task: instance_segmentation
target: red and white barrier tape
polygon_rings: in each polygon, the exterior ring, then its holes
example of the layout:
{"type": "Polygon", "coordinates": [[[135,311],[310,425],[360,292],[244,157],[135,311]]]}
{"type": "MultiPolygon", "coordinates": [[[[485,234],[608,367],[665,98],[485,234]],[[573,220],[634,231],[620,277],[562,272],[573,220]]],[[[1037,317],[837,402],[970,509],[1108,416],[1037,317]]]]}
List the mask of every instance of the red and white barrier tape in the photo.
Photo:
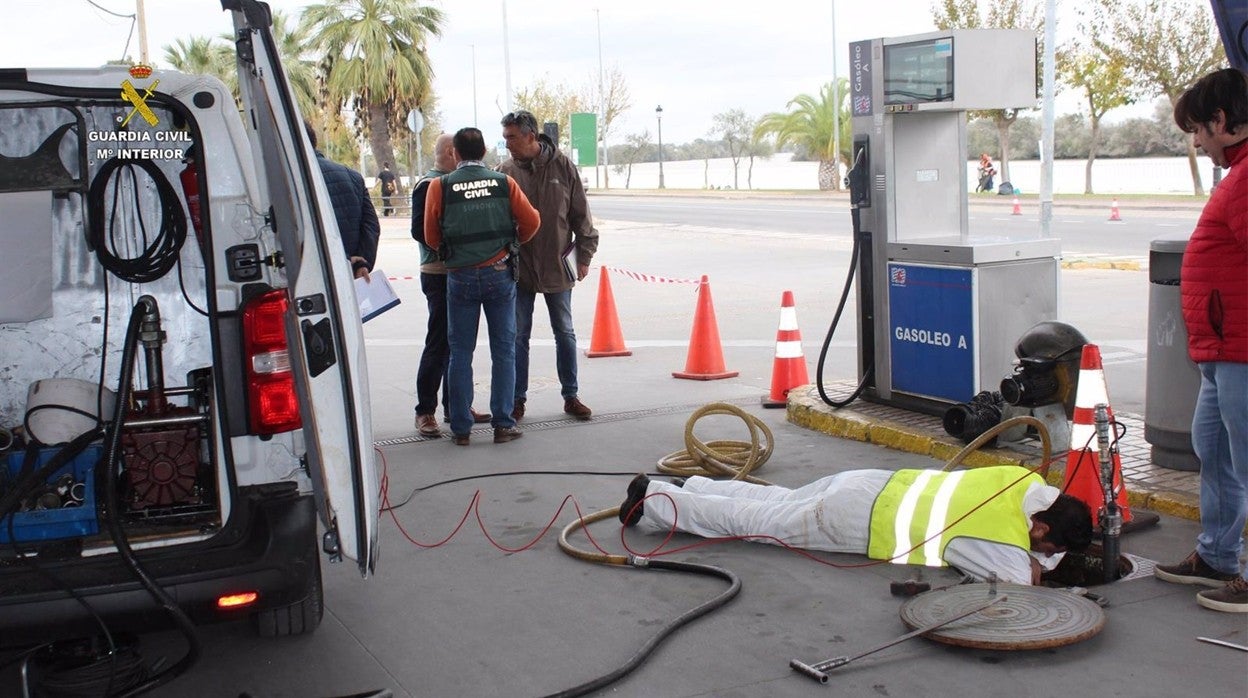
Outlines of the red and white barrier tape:
{"type": "Polygon", "coordinates": [[[676,279],[641,273],[615,267],[607,266],[608,271],[620,274],[635,280],[650,283],[683,284],[699,284],[701,279],[676,279]]]}

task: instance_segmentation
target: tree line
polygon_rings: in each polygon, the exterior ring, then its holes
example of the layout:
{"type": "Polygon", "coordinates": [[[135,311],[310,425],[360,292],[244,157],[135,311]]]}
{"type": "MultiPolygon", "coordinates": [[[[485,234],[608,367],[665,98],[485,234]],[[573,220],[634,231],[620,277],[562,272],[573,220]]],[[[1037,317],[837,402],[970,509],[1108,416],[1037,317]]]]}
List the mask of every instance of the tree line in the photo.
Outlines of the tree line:
{"type": "MultiPolygon", "coordinates": [[[[375,165],[387,161],[414,175],[420,173],[410,153],[414,142],[428,153],[442,126],[427,45],[440,36],[446,18],[441,10],[417,0],[327,0],[304,8],[296,20],[275,12],[273,32],[299,106],[321,132],[322,148],[330,158],[364,168],[358,144],[364,141],[375,165]],[[412,109],[424,115],[424,128],[414,137],[403,124],[412,109]]],[[[1058,88],[1076,94],[1084,106],[1080,113],[1062,116],[1056,124],[1055,157],[1087,158],[1085,190],[1090,193],[1095,158],[1187,154],[1196,195],[1204,194],[1191,138],[1169,123],[1174,101],[1199,77],[1227,63],[1207,3],[1190,0],[1089,0],[1077,6],[1077,38],[1055,49],[1058,88]],[[1102,123],[1107,112],[1141,100],[1158,100],[1153,117],[1109,125],[1102,123]]],[[[849,162],[852,133],[847,80],[840,78],[815,92],[796,95],[782,110],[754,117],[737,108],[713,115],[705,137],[680,145],[664,144],[663,159],[733,159],[735,188],[750,188],[753,162],[780,149],[817,162],[820,189],[840,189],[839,171],[849,162]]],[[[570,113],[599,113],[600,152],[628,184],[632,164],[659,159],[648,130],[619,136],[613,132],[616,119],[632,107],[625,75],[614,66],[602,86],[588,78],[580,87],[541,79],[515,91],[512,103],[560,126],[560,144],[566,148],[570,113]]],[[[1035,157],[1040,128],[1032,108],[970,112],[968,159],[983,151],[997,156],[1003,180],[1008,177],[1010,157],[1035,157]]],[[[934,0],[931,11],[936,28],[1027,28],[1043,38],[1043,0],[934,0]]],[[[190,37],[163,48],[166,63],[184,72],[213,74],[237,89],[231,36],[190,37]]]]}

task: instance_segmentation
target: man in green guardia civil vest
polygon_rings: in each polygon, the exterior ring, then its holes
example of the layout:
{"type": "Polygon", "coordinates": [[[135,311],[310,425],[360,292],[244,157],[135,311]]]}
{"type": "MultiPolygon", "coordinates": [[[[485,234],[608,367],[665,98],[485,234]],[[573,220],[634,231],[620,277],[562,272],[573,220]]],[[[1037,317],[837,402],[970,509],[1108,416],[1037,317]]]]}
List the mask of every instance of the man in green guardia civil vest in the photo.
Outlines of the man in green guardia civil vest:
{"type": "Polygon", "coordinates": [[[950,472],[931,470],[855,470],[834,474],[797,489],[694,477],[676,485],[639,476],[631,482],[619,516],[626,526],[640,525],[653,532],[681,531],[707,537],[745,537],[750,540],[820,551],[865,554],[871,558],[901,564],[954,567],[981,581],[995,573],[998,580],[1020,584],[1039,584],[1041,572],[1055,568],[1066,551],[1083,551],[1092,540],[1091,513],[1082,501],[1046,484],[1040,476],[1018,466],[998,466],[950,472]]]}
{"type": "Polygon", "coordinates": [[[458,130],[451,141],[457,162],[455,171],[430,181],[425,204],[424,224],[426,245],[437,250],[447,269],[447,309],[450,356],[447,372],[452,443],[467,447],[474,419],[471,410],[473,388],[472,361],[482,311],[486,317],[492,365],[490,409],[494,443],[506,443],[522,436],[512,415],[515,377],[516,289],[514,270],[520,245],[532,239],[540,224],[540,216],[511,177],[489,169],[484,163],[485,145],[480,130],[469,127],[458,130]]]}

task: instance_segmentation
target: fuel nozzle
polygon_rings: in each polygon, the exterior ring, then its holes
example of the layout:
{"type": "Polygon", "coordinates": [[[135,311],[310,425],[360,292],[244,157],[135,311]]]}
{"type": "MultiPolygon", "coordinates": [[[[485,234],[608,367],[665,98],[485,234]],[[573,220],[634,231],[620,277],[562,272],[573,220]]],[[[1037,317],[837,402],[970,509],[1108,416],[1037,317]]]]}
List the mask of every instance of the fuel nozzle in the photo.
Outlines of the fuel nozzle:
{"type": "Polygon", "coordinates": [[[1102,536],[1104,579],[1106,583],[1116,581],[1118,576],[1119,541],[1123,520],[1122,514],[1117,504],[1114,487],[1114,471],[1110,443],[1108,404],[1099,403],[1094,406],[1094,423],[1098,446],[1101,485],[1104,498],[1104,503],[1099,513],[1099,520],[1102,536]]]}

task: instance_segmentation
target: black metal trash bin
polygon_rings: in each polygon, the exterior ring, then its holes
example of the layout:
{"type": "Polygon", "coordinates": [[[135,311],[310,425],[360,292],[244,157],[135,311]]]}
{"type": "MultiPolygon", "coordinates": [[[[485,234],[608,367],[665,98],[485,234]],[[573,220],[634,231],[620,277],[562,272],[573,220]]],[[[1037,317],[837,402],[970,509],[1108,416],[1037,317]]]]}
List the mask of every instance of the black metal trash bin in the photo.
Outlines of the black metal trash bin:
{"type": "Polygon", "coordinates": [[[1146,366],[1145,419],[1144,438],[1151,446],[1151,459],[1154,464],[1176,470],[1199,471],[1199,462],[1191,445],[1191,426],[1201,379],[1197,367],[1187,356],[1187,331],[1182,317],[1180,290],[1181,267],[1188,236],[1153,239],[1150,245],[1148,335],[1146,366]]]}

